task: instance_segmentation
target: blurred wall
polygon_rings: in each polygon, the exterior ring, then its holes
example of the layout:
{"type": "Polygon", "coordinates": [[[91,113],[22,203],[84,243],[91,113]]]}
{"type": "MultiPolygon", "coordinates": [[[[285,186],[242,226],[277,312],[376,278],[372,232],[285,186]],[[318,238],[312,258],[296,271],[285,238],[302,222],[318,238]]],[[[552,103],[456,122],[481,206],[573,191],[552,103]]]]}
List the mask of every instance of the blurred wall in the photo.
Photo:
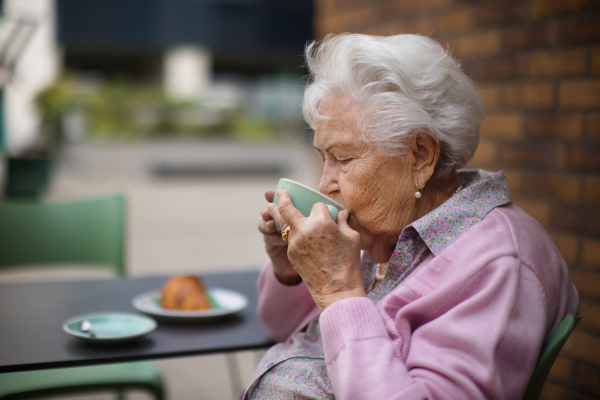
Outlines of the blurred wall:
{"type": "Polygon", "coordinates": [[[569,265],[572,278],[580,292],[582,320],[555,364],[542,395],[544,399],[600,398],[600,9],[596,0],[485,0],[398,0],[394,1],[316,0],[315,24],[318,38],[330,33],[350,32],[383,35],[403,33],[419,33],[437,39],[463,62],[465,71],[479,84],[488,114],[481,125],[481,143],[472,165],[490,170],[504,170],[508,176],[515,203],[524,209],[544,226],[569,265]]]}
{"type": "MultiPolygon", "coordinates": [[[[0,25],[0,40],[4,51],[7,42],[19,21],[24,19],[31,22],[35,27],[29,40],[23,44],[23,49],[16,61],[13,78],[7,83],[4,93],[6,148],[9,153],[18,153],[29,145],[35,138],[38,132],[40,120],[36,109],[33,104],[34,97],[40,90],[51,84],[60,72],[61,59],[60,52],[55,37],[56,26],[55,21],[55,8],[53,0],[4,0],[4,16],[0,25]]],[[[11,59],[14,52],[20,52],[18,42],[9,49],[11,59]]]]}

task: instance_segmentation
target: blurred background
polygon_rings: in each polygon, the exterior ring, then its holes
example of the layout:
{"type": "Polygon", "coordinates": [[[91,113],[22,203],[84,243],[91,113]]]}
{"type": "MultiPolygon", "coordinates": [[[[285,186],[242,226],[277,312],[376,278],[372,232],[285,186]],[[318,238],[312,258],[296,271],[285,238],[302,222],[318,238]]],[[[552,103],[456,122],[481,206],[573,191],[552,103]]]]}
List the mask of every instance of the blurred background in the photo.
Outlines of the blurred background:
{"type": "MultiPolygon", "coordinates": [[[[132,276],[194,272],[257,270],[266,258],[256,226],[257,213],[264,205],[263,192],[273,188],[282,175],[317,187],[321,163],[311,149],[310,131],[300,116],[305,73],[302,54],[305,43],[332,33],[350,32],[383,35],[414,32],[432,37],[449,49],[479,86],[488,112],[481,129],[481,144],[471,166],[507,172],[514,200],[545,227],[570,267],[572,278],[580,292],[583,318],[552,369],[542,399],[600,399],[600,7],[596,0],[294,0],[283,2],[261,0],[0,0],[0,102],[0,179],[5,197],[53,200],[89,197],[110,192],[125,193],[128,203],[128,274],[132,276]]],[[[158,361],[168,376],[171,398],[227,399],[233,396],[223,356],[158,361]]],[[[90,278],[67,268],[50,276],[42,270],[1,274],[0,281],[90,278]]],[[[237,353],[246,384],[261,353],[237,353]]]]}

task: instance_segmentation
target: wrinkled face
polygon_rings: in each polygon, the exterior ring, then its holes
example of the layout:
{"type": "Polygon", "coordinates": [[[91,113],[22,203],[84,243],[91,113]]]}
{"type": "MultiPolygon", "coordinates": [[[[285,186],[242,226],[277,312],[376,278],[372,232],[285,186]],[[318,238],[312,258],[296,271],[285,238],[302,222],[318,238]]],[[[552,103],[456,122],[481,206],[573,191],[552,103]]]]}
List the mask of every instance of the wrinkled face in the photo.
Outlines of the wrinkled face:
{"type": "Polygon", "coordinates": [[[319,114],[325,117],[317,120],[315,127],[314,147],[324,163],[322,176],[318,190],[345,207],[350,214],[349,225],[361,234],[361,249],[365,250],[377,262],[386,262],[389,258],[388,254],[394,248],[402,229],[403,214],[414,205],[412,169],[407,157],[394,157],[383,154],[377,148],[362,141],[355,119],[356,105],[348,98],[341,96],[332,96],[324,98],[319,107],[319,114]]]}

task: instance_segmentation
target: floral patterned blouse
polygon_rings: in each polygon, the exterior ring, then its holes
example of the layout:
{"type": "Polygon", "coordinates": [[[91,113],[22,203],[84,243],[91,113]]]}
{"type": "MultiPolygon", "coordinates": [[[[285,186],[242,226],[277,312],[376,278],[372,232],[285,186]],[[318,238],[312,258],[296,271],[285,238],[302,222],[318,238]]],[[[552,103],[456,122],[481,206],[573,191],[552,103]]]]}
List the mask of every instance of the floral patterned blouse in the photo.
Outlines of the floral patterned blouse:
{"type": "MultiPolygon", "coordinates": [[[[481,170],[460,170],[458,174],[462,189],[436,209],[403,229],[391,258],[385,277],[373,290],[369,290],[375,282],[377,266],[364,251],[362,259],[362,277],[367,297],[376,303],[405,280],[427,257],[437,256],[449,246],[463,233],[478,222],[494,208],[509,203],[511,198],[506,177],[503,172],[491,173],[481,170]]],[[[293,336],[291,341],[277,344],[268,350],[256,369],[252,380],[243,399],[331,399],[335,397],[326,369],[319,325],[318,315],[304,329],[293,336]]]]}

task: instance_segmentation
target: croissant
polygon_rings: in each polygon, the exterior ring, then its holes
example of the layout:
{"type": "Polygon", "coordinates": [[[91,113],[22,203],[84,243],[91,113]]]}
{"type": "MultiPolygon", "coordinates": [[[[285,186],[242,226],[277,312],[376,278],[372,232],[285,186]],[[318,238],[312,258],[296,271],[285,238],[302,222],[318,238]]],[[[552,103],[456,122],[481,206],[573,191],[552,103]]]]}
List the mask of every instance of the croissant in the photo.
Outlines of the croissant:
{"type": "Polygon", "coordinates": [[[160,302],[162,307],[167,309],[186,310],[207,310],[212,308],[209,296],[201,278],[193,275],[179,275],[173,277],[166,282],[162,288],[160,302]]]}

